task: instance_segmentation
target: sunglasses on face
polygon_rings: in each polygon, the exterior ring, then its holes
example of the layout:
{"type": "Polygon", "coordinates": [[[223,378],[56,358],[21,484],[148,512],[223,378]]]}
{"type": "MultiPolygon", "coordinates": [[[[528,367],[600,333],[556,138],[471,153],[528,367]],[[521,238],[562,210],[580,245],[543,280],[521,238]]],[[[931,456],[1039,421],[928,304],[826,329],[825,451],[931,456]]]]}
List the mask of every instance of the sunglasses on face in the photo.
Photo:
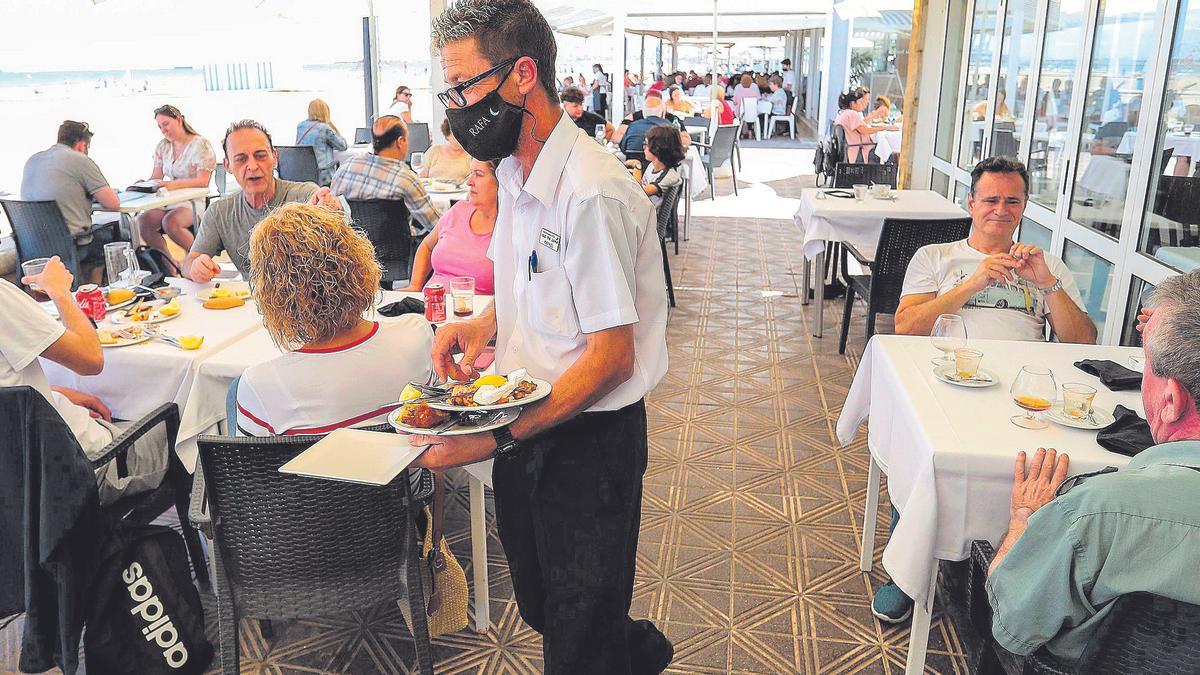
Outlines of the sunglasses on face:
{"type": "Polygon", "coordinates": [[[507,67],[504,77],[508,75],[512,68],[520,57],[516,56],[504,61],[478,75],[456,85],[444,92],[438,93],[438,99],[445,107],[464,107],[468,105],[464,92],[488,77],[507,67]]]}

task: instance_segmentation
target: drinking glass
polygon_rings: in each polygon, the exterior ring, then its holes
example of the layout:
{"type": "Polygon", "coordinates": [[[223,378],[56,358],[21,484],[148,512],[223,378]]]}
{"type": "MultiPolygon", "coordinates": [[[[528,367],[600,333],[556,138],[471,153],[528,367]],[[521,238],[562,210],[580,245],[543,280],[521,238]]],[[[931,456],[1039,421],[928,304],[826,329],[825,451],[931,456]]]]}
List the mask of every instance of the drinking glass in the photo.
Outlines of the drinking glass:
{"type": "Polygon", "coordinates": [[[463,318],[471,317],[473,313],[473,298],[475,290],[475,279],[471,277],[452,277],[449,282],[450,289],[453,301],[453,312],[456,317],[463,318]]]}
{"type": "Polygon", "coordinates": [[[956,350],[964,347],[967,336],[965,325],[961,316],[954,314],[942,314],[936,320],[930,335],[933,346],[943,352],[943,356],[932,360],[933,364],[939,366],[955,364],[951,354],[956,350]]]}
{"type": "Polygon", "coordinates": [[[853,184],[853,190],[854,196],[856,201],[860,202],[864,201],[870,189],[868,184],[853,184]]]}
{"type": "Polygon", "coordinates": [[[1075,419],[1086,419],[1092,414],[1094,398],[1097,392],[1096,388],[1080,383],[1066,383],[1062,385],[1063,399],[1063,413],[1068,417],[1075,419]]]}
{"type": "Polygon", "coordinates": [[[419,173],[423,167],[425,155],[425,152],[412,152],[410,159],[410,163],[413,170],[419,173]]]}
{"type": "Polygon", "coordinates": [[[106,271],[107,282],[110,287],[129,285],[131,279],[122,279],[123,276],[128,277],[127,271],[129,267],[125,251],[130,248],[130,242],[113,242],[104,245],[103,249],[106,271]]]}
{"type": "Polygon", "coordinates": [[[983,354],[982,352],[974,349],[960,348],[954,351],[957,376],[961,379],[969,380],[975,378],[978,372],[983,354]]]}
{"type": "MultiPolygon", "coordinates": [[[[42,273],[49,262],[50,258],[42,257],[28,260],[22,263],[22,276],[34,276],[42,273]]],[[[50,298],[36,283],[30,283],[29,288],[34,298],[39,301],[44,301],[50,298]]]]}
{"type": "Polygon", "coordinates": [[[1019,414],[1010,418],[1014,425],[1027,429],[1044,429],[1049,425],[1033,413],[1046,411],[1052,406],[1057,394],[1057,385],[1052,370],[1026,364],[1021,370],[1013,382],[1010,392],[1016,405],[1024,410],[1025,414],[1019,414]]]}
{"type": "Polygon", "coordinates": [[[596,124],[594,131],[594,136],[598,143],[603,143],[605,139],[605,134],[606,126],[603,124],[596,124]]]}

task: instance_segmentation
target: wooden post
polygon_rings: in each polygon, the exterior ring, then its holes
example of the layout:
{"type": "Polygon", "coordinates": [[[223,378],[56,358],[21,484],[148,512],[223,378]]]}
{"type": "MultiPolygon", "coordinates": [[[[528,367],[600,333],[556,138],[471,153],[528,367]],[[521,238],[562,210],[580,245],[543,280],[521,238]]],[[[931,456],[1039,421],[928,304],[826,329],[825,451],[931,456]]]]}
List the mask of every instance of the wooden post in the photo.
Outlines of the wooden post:
{"type": "MultiPolygon", "coordinates": [[[[902,135],[898,183],[901,188],[908,188],[911,183],[912,158],[916,133],[916,119],[920,109],[919,91],[922,72],[921,65],[925,48],[925,32],[927,20],[929,0],[914,0],[912,19],[912,29],[910,37],[903,114],[904,121],[902,135]]],[[[935,72],[931,77],[937,77],[935,72]]],[[[936,111],[936,106],[930,109],[936,111]]]]}

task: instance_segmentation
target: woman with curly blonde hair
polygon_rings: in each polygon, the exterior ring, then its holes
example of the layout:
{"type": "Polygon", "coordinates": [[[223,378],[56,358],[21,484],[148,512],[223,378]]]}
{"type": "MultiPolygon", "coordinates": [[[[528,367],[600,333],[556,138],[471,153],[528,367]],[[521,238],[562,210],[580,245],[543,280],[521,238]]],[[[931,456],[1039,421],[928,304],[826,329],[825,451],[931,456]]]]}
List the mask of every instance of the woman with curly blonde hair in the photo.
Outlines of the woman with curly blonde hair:
{"type": "Polygon", "coordinates": [[[244,435],[259,436],[327,433],[337,428],[367,426],[384,423],[408,381],[429,382],[431,371],[432,329],[423,316],[410,314],[383,321],[368,319],[376,300],[381,270],[370,240],[346,223],[341,214],[320,206],[289,204],[272,213],[255,228],[250,239],[250,280],[265,327],[284,354],[246,369],[236,388],[237,429],[244,435]]]}

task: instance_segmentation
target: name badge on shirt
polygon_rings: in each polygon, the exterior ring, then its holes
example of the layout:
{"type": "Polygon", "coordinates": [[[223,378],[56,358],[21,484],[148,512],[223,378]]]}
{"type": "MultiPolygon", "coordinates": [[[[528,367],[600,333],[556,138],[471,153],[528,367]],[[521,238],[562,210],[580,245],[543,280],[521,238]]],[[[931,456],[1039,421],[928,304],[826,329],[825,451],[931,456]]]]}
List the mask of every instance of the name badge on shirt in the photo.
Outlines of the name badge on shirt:
{"type": "Polygon", "coordinates": [[[561,236],[542,228],[539,239],[539,243],[554,252],[559,252],[561,240],[561,236]]]}

